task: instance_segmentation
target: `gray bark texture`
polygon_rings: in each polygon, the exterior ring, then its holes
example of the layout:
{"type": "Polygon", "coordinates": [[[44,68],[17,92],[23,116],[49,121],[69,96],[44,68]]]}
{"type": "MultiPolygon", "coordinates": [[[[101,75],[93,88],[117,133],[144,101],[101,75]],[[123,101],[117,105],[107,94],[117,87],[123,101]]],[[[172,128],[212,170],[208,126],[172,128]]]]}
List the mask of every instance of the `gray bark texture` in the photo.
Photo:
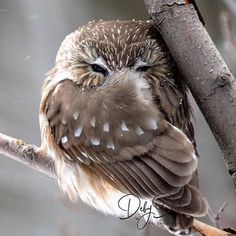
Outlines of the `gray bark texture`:
{"type": "Polygon", "coordinates": [[[34,145],[25,143],[25,142],[19,139],[13,138],[4,134],[0,133],[0,154],[2,154],[11,158],[19,162],[32,168],[33,169],[50,177],[55,178],[55,175],[52,163],[50,161],[49,157],[47,157],[46,153],[40,152],[40,149],[34,145]]]}
{"type": "Polygon", "coordinates": [[[198,15],[192,4],[187,4],[188,1],[180,0],[145,0],[150,17],[154,22],[158,30],[161,34],[165,41],[190,90],[210,127],[218,143],[221,150],[230,175],[234,183],[234,187],[236,187],[236,81],[234,77],[216,48],[205,28],[200,20],[198,15]]]}

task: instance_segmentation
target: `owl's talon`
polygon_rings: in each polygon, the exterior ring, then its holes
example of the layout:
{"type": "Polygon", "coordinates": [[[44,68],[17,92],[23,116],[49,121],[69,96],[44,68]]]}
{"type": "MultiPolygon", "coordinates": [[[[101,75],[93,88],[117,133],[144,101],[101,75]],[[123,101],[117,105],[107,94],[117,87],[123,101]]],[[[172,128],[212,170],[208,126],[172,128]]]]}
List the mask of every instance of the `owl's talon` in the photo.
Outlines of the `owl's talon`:
{"type": "Polygon", "coordinates": [[[36,146],[32,145],[25,145],[27,146],[23,147],[23,150],[22,148],[24,158],[29,159],[32,161],[36,159],[37,157],[37,150],[36,146]]]}

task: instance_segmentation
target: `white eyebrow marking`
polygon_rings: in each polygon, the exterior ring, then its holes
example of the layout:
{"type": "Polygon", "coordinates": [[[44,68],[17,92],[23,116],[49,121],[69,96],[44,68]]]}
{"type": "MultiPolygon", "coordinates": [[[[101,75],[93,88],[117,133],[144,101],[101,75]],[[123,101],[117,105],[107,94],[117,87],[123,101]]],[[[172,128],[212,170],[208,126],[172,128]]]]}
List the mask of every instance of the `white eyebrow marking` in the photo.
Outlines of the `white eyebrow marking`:
{"type": "Polygon", "coordinates": [[[144,131],[139,127],[136,128],[136,133],[137,135],[141,135],[144,134],[144,131]]]}
{"type": "Polygon", "coordinates": [[[109,143],[105,146],[108,148],[110,148],[114,150],[115,148],[113,141],[109,141],[109,143]]]}
{"type": "Polygon", "coordinates": [[[100,139],[96,138],[91,138],[91,140],[92,144],[97,146],[98,145],[100,144],[100,139]]]}
{"type": "Polygon", "coordinates": [[[141,60],[140,61],[139,59],[135,65],[135,69],[139,68],[137,67],[145,66],[149,66],[149,64],[141,60]]]}
{"type": "Polygon", "coordinates": [[[93,117],[90,121],[91,126],[94,127],[95,127],[96,123],[95,116],[93,116],[93,117]]]}
{"type": "Polygon", "coordinates": [[[100,65],[105,66],[103,61],[99,56],[98,59],[97,57],[95,61],[93,61],[93,64],[97,64],[100,65]]]}
{"type": "Polygon", "coordinates": [[[109,123],[108,122],[104,123],[103,128],[103,129],[105,132],[109,132],[109,123]]]}
{"type": "Polygon", "coordinates": [[[148,122],[148,128],[151,129],[155,130],[158,129],[157,124],[157,122],[153,119],[149,119],[148,122]]]}
{"type": "Polygon", "coordinates": [[[125,122],[123,120],[121,127],[122,130],[125,131],[129,131],[129,129],[127,127],[125,122]]]}
{"type": "Polygon", "coordinates": [[[80,113],[78,112],[80,111],[76,111],[73,115],[73,117],[76,121],[78,118],[80,113]]]}
{"type": "Polygon", "coordinates": [[[109,71],[110,71],[110,70],[105,62],[99,57],[98,58],[97,57],[95,61],[93,61],[93,64],[96,64],[101,66],[105,68],[109,71]]]}
{"type": "Polygon", "coordinates": [[[80,125],[79,127],[78,125],[78,127],[75,131],[74,133],[75,137],[79,137],[81,135],[83,128],[84,127],[80,125]]]}
{"type": "Polygon", "coordinates": [[[62,140],[62,144],[64,144],[68,142],[68,139],[65,135],[63,138],[62,136],[61,142],[62,140]]]}

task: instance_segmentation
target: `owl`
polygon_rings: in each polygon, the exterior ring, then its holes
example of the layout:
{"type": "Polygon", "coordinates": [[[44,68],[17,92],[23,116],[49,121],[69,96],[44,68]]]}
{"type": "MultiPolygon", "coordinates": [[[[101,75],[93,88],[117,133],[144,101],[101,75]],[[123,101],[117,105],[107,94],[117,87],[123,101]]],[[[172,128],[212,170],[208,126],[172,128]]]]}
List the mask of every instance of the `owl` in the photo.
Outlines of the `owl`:
{"type": "Polygon", "coordinates": [[[192,230],[193,217],[201,217],[207,213],[207,202],[198,189],[198,181],[197,170],[198,156],[194,139],[194,132],[191,120],[191,111],[186,92],[186,87],[176,66],[162,38],[151,22],[147,21],[93,21],[69,34],[62,43],[57,54],[54,68],[49,71],[42,90],[42,97],[40,106],[41,148],[51,157],[60,189],[73,201],[79,198],[100,212],[122,218],[127,216],[126,202],[119,206],[124,196],[131,196],[126,200],[131,202],[131,197],[138,199],[138,204],[132,204],[132,209],[136,215],[142,215],[145,209],[141,206],[152,206],[151,217],[142,217],[150,222],[163,228],[176,235],[189,235],[192,230]]]}

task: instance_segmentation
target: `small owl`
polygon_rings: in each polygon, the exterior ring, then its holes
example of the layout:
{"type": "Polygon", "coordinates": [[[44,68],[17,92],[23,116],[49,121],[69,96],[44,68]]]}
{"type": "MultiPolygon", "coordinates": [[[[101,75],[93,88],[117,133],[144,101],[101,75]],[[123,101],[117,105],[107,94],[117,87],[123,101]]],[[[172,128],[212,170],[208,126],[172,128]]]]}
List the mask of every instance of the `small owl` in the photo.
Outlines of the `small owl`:
{"type": "MultiPolygon", "coordinates": [[[[63,42],[58,52],[54,68],[50,70],[43,86],[40,108],[40,121],[42,144],[41,148],[52,158],[60,189],[73,201],[79,197],[85,202],[94,208],[106,214],[114,215],[121,218],[127,216],[127,211],[118,205],[121,199],[128,195],[140,199],[139,205],[145,204],[152,207],[152,214],[159,217],[146,217],[146,220],[158,225],[177,235],[190,235],[193,217],[199,217],[207,214],[207,202],[198,189],[197,163],[198,155],[195,147],[194,132],[191,121],[191,111],[186,92],[186,86],[182,80],[180,75],[163,40],[151,22],[135,21],[93,21],[75,31],[67,36],[63,42]]],[[[142,214],[138,209],[136,214],[142,214]]]]}

